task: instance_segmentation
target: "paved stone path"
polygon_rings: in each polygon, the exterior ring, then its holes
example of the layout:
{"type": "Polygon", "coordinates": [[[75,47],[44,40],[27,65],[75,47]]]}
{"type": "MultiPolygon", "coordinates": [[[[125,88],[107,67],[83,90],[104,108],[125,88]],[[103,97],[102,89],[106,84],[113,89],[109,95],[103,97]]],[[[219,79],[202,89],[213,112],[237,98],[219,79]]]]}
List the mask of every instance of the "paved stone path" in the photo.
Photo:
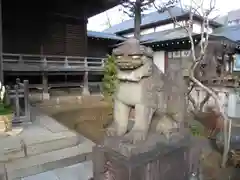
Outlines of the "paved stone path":
{"type": "Polygon", "coordinates": [[[74,165],[49,171],[35,175],[26,177],[25,178],[21,178],[21,180],[87,180],[93,176],[92,166],[92,162],[91,161],[88,161],[74,165]]]}

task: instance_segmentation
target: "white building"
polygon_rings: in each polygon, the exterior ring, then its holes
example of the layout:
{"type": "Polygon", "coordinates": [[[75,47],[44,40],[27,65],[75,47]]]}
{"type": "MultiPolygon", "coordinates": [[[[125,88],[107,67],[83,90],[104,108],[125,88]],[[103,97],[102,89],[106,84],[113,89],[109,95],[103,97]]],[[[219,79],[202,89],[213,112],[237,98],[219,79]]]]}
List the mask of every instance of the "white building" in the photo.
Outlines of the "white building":
{"type": "MultiPolygon", "coordinates": [[[[141,41],[145,43],[153,41],[165,41],[169,39],[171,40],[175,39],[184,42],[181,40],[188,36],[185,30],[180,27],[185,26],[189,26],[189,12],[185,11],[178,7],[173,7],[171,10],[172,15],[177,18],[178,24],[174,23],[171,17],[168,12],[163,12],[161,13],[157,12],[153,12],[143,16],[142,18],[141,31],[141,41]]],[[[128,37],[132,37],[134,34],[134,20],[130,19],[123,22],[103,31],[109,33],[113,33],[121,36],[128,37]]],[[[154,56],[154,61],[157,66],[164,72],[167,66],[168,52],[172,51],[173,47],[168,46],[168,47],[152,47],[155,51],[154,56]]],[[[201,23],[204,19],[200,16],[194,15],[193,21],[190,25],[192,26],[193,30],[193,34],[199,34],[201,31],[201,23]]],[[[212,33],[213,29],[222,26],[222,25],[214,21],[210,21],[210,25],[209,32],[212,33]]],[[[162,46],[157,44],[156,46],[162,46]]],[[[173,43],[175,42],[170,42],[173,43]]]]}

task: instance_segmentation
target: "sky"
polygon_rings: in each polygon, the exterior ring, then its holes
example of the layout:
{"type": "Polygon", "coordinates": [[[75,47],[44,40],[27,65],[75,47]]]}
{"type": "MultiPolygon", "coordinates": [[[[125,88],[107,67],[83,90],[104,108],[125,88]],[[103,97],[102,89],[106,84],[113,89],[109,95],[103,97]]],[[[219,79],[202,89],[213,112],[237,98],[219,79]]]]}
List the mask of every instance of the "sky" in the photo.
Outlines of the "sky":
{"type": "MultiPolygon", "coordinates": [[[[117,6],[113,8],[106,11],[102,13],[92,17],[88,19],[88,27],[87,25],[88,30],[97,31],[102,31],[107,28],[108,28],[107,21],[108,23],[108,16],[112,26],[113,25],[120,23],[125,20],[129,19],[128,15],[126,14],[121,10],[122,8],[121,6],[117,6]]],[[[240,9],[240,0],[216,0],[216,9],[215,14],[218,15],[223,15],[230,11],[238,9],[240,9]]],[[[186,4],[188,4],[190,0],[185,0],[186,2],[186,4]]],[[[153,11],[155,10],[149,10],[149,12],[153,11]]],[[[205,0],[206,2],[210,0],[205,0]]]]}

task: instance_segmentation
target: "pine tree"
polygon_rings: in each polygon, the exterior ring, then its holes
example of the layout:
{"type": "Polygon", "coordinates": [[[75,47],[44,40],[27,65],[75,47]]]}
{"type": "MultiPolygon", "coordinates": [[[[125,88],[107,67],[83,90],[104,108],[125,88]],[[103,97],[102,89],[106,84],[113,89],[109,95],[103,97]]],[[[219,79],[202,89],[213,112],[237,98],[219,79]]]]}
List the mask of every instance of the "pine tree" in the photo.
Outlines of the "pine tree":
{"type": "Polygon", "coordinates": [[[122,0],[122,6],[125,8],[124,13],[128,14],[130,18],[131,17],[134,17],[134,37],[139,40],[140,40],[140,31],[141,27],[142,15],[143,11],[148,10],[150,7],[151,9],[152,2],[153,4],[155,0],[122,0]]]}

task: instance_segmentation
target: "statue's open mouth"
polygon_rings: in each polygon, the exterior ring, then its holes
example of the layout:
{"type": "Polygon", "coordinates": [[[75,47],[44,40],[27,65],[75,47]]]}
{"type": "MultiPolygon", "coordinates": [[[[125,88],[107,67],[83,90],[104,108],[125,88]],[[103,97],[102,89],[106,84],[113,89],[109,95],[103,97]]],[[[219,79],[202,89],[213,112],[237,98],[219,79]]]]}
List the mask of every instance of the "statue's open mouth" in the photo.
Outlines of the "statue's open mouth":
{"type": "Polygon", "coordinates": [[[117,66],[121,69],[128,69],[128,70],[132,69],[136,69],[143,65],[143,61],[139,59],[140,60],[127,60],[129,61],[123,60],[117,60],[116,63],[117,61],[117,66]]]}

